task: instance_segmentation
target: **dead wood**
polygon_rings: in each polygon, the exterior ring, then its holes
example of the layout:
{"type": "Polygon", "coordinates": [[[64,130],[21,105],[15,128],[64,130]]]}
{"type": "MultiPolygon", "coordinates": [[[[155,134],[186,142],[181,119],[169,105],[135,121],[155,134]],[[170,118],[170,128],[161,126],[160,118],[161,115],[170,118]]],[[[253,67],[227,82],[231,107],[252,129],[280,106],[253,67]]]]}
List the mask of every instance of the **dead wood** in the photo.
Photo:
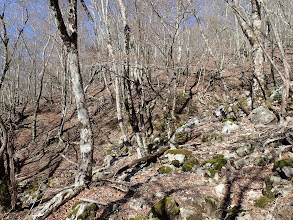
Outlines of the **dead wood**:
{"type": "Polygon", "coordinates": [[[39,207],[37,207],[37,209],[33,215],[32,215],[34,220],[38,220],[45,219],[53,212],[57,210],[59,210],[57,209],[68,201],[75,197],[82,191],[86,188],[84,187],[77,187],[79,188],[72,189],[68,189],[63,191],[59,193],[55,196],[49,201],[43,205],[39,207]]]}
{"type": "Polygon", "coordinates": [[[130,163],[125,166],[124,166],[116,171],[109,175],[104,178],[106,180],[123,172],[129,169],[142,162],[148,162],[153,160],[157,158],[163,154],[165,152],[171,148],[169,147],[165,147],[167,148],[162,148],[158,151],[154,153],[144,157],[137,159],[134,160],[130,163]]]}

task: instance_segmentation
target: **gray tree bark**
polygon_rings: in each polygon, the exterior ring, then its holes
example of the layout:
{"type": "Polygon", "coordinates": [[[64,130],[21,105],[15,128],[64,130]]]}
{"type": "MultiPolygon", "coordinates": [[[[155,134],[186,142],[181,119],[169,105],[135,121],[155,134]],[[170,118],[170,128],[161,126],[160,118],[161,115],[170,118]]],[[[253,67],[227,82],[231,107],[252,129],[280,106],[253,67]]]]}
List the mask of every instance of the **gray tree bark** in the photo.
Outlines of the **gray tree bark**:
{"type": "Polygon", "coordinates": [[[78,118],[81,126],[80,135],[80,155],[78,172],[77,172],[75,180],[75,187],[81,186],[87,184],[91,179],[92,171],[93,149],[94,143],[91,125],[90,123],[88,111],[86,104],[80,68],[79,59],[77,33],[77,0],[69,0],[68,31],[66,27],[60,9],[58,0],[50,0],[50,4],[55,18],[55,22],[58,29],[60,33],[60,36],[67,50],[68,59],[69,63],[69,67],[71,74],[72,88],[75,98],[77,108],[78,118]]]}

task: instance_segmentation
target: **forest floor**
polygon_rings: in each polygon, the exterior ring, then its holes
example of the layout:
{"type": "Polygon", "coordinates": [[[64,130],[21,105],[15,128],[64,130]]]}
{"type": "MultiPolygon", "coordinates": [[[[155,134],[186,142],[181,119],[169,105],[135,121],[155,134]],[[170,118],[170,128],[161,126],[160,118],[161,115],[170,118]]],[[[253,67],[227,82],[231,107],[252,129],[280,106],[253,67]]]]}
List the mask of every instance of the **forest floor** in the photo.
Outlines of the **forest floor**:
{"type": "MultiPolygon", "coordinates": [[[[95,200],[107,204],[98,206],[98,210],[92,219],[128,219],[140,216],[147,217],[151,209],[162,197],[166,196],[174,198],[178,204],[180,212],[176,219],[235,219],[237,215],[245,219],[293,219],[293,182],[289,179],[279,179],[278,173],[272,170],[275,161],[293,157],[292,150],[278,152],[280,146],[291,146],[283,141],[285,136],[293,125],[293,121],[289,116],[287,126],[279,126],[278,121],[268,125],[255,125],[251,123],[248,116],[241,116],[235,122],[239,128],[228,134],[221,133],[224,123],[212,114],[222,103],[223,97],[219,91],[212,91],[205,94],[204,99],[200,100],[195,96],[191,102],[195,103],[197,111],[191,114],[180,114],[180,125],[186,123],[189,119],[196,118],[201,121],[190,131],[188,141],[179,146],[191,153],[190,158],[195,158],[200,162],[190,172],[183,171],[182,166],[176,167],[169,173],[159,173],[159,168],[169,163],[165,154],[150,163],[143,163],[106,181],[97,179],[91,185],[51,214],[47,219],[65,219],[72,211],[74,204],[82,198],[95,200]],[[213,175],[204,173],[204,162],[212,158],[216,155],[222,155],[227,159],[227,163],[213,175]],[[239,156],[234,152],[240,148],[249,145],[253,146],[253,150],[244,155],[239,156]],[[266,190],[269,185],[279,193],[269,198],[266,190]],[[266,154],[269,159],[261,164],[257,162],[266,154]],[[278,138],[284,142],[276,141],[263,145],[267,140],[278,138]],[[261,198],[268,199],[260,204],[256,202],[261,198]],[[208,138],[216,133],[220,138],[208,138]],[[267,180],[275,176],[276,182],[267,180]]],[[[52,139],[58,132],[61,116],[61,98],[56,96],[54,104],[42,101],[37,120],[37,137],[35,141],[31,142],[31,126],[33,118],[33,105],[25,113],[28,117],[19,124],[14,136],[15,155],[18,159],[19,170],[16,179],[19,189],[19,210],[3,215],[2,219],[30,219],[36,206],[46,201],[66,187],[72,186],[77,168],[71,161],[78,163],[79,145],[79,133],[76,113],[73,104],[69,106],[64,130],[63,139],[69,142],[62,143],[57,139],[52,139]]],[[[116,157],[110,157],[113,162],[108,168],[109,172],[116,170],[138,158],[135,151],[120,152],[119,141],[121,134],[116,117],[115,107],[101,86],[91,86],[88,92],[88,103],[95,141],[94,158],[94,171],[106,165],[108,156],[116,152],[116,157]]],[[[159,115],[161,111],[157,110],[153,113],[159,115]]],[[[240,96],[241,91],[233,96],[240,96]]],[[[160,135],[158,130],[155,135],[160,135]]],[[[289,115],[293,113],[290,109],[289,115]]]]}

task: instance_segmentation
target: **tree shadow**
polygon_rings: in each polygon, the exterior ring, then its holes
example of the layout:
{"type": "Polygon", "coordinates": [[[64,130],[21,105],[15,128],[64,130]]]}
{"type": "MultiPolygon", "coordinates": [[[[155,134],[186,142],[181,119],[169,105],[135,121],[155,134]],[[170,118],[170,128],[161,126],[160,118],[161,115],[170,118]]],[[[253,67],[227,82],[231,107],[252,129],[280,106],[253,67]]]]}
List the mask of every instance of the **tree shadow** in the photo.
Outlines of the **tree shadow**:
{"type": "MultiPolygon", "coordinates": [[[[221,218],[219,219],[227,219],[231,220],[236,219],[238,215],[242,212],[243,208],[244,197],[246,192],[252,188],[250,187],[253,182],[254,181],[258,180],[260,181],[264,181],[264,177],[262,177],[261,173],[263,172],[264,168],[259,170],[249,178],[251,179],[248,183],[241,186],[238,183],[239,180],[242,179],[241,175],[241,170],[240,170],[235,173],[233,173],[229,176],[227,176],[227,185],[228,185],[227,189],[221,209],[221,218]],[[232,209],[228,207],[230,207],[232,204],[233,206],[231,197],[233,192],[233,187],[237,184],[240,188],[240,193],[237,195],[238,199],[234,207],[232,209]]],[[[250,168],[249,170],[245,170],[245,174],[251,172],[256,169],[254,168],[250,168]]],[[[227,173],[231,172],[228,168],[227,173]]]]}

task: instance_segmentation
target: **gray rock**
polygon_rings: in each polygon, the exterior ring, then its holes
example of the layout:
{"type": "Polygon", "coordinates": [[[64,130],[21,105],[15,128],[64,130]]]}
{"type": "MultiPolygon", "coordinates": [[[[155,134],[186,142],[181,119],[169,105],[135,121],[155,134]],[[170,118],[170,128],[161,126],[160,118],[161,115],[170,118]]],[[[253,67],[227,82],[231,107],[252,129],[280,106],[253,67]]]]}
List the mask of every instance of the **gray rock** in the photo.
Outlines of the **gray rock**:
{"type": "Polygon", "coordinates": [[[177,129],[175,133],[177,134],[181,134],[186,132],[190,132],[196,125],[200,123],[200,120],[196,118],[193,118],[191,119],[185,124],[179,128],[177,129]]]}
{"type": "Polygon", "coordinates": [[[293,168],[288,166],[284,166],[282,169],[282,171],[286,176],[286,177],[290,178],[293,177],[293,168]]]}
{"type": "Polygon", "coordinates": [[[250,154],[253,150],[253,148],[251,144],[247,145],[242,147],[240,147],[236,150],[236,154],[240,157],[246,156],[246,155],[250,154]]]}
{"type": "Polygon", "coordinates": [[[222,134],[230,134],[230,133],[239,129],[239,126],[233,122],[229,120],[226,120],[224,123],[224,125],[222,129],[222,134]]]}
{"type": "Polygon", "coordinates": [[[173,160],[178,160],[180,165],[181,165],[183,164],[185,159],[185,155],[181,154],[168,154],[170,153],[166,154],[166,156],[168,159],[169,163],[172,163],[173,160]]]}
{"type": "Polygon", "coordinates": [[[168,195],[164,192],[156,192],[154,195],[154,197],[160,199],[165,197],[168,195]]]}
{"type": "Polygon", "coordinates": [[[194,210],[192,210],[184,208],[180,208],[180,213],[183,220],[193,219],[192,218],[192,217],[197,215],[197,212],[194,210]]]}
{"type": "Polygon", "coordinates": [[[235,169],[239,170],[245,166],[250,163],[250,160],[246,159],[242,159],[234,161],[233,165],[235,168],[235,169]]]}
{"type": "Polygon", "coordinates": [[[251,123],[256,124],[261,124],[259,123],[266,125],[271,123],[275,121],[276,121],[276,117],[274,113],[267,109],[263,107],[259,107],[255,109],[254,109],[249,116],[251,123]]]}
{"type": "Polygon", "coordinates": [[[249,212],[247,211],[246,211],[239,213],[239,214],[236,218],[236,220],[251,220],[252,218],[249,212]]]}
{"type": "Polygon", "coordinates": [[[95,215],[95,213],[98,208],[95,204],[85,202],[87,203],[79,203],[79,204],[75,206],[74,210],[67,216],[66,220],[76,220],[81,219],[81,216],[83,216],[83,218],[93,218],[95,215]]]}

